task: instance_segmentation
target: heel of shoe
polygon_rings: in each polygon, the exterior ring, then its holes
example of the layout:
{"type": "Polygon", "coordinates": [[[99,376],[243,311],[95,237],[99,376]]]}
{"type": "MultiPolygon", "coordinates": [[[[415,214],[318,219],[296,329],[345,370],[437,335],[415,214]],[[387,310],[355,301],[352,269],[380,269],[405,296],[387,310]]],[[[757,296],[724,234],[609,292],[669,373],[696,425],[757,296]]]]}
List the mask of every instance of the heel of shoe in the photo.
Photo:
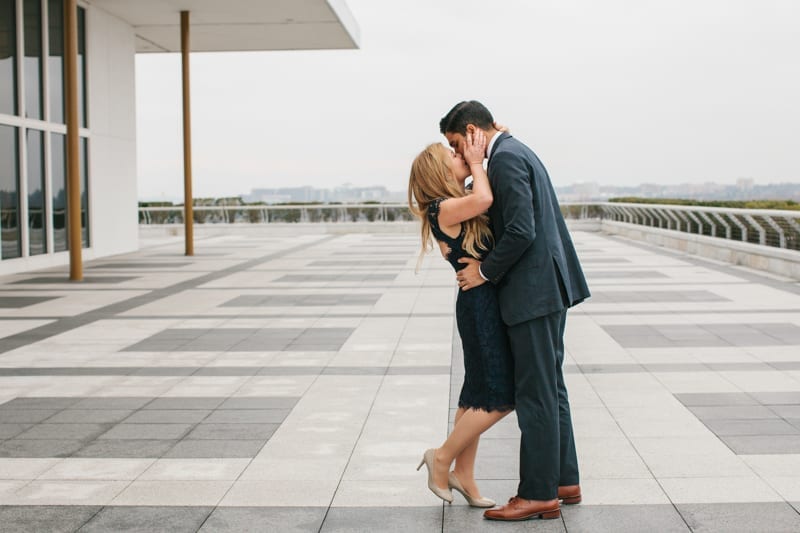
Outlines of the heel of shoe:
{"type": "Polygon", "coordinates": [[[423,455],[423,457],[416,469],[418,471],[420,470],[425,463],[425,458],[423,455]]]}
{"type": "Polygon", "coordinates": [[[572,505],[581,503],[582,499],[580,495],[571,497],[564,498],[560,501],[564,505],[572,505]]]}
{"type": "Polygon", "coordinates": [[[561,517],[561,513],[560,509],[559,509],[552,511],[544,512],[539,515],[541,519],[556,519],[561,517]]]}

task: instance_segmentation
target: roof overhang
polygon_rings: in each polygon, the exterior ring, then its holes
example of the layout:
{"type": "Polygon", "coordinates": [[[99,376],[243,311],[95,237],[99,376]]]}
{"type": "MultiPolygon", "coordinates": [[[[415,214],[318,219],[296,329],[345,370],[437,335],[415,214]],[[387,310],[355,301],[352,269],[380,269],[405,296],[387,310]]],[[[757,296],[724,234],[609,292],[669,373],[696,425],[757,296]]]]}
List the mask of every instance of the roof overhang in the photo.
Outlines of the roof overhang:
{"type": "Polygon", "coordinates": [[[90,4],[111,14],[130,24],[136,33],[136,52],[180,52],[180,11],[190,11],[191,52],[344,49],[357,49],[359,37],[358,27],[344,0],[89,0],[90,4]]]}

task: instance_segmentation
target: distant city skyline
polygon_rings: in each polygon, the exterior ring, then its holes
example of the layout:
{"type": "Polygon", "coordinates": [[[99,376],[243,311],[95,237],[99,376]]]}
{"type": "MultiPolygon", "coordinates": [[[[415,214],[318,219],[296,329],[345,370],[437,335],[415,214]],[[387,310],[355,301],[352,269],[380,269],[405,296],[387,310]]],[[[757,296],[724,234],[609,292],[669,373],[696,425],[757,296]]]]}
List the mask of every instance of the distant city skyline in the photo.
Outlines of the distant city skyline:
{"type": "MultiPolygon", "coordinates": [[[[763,199],[800,201],[800,183],[784,182],[761,184],[750,178],[740,178],[732,183],[720,183],[716,182],[665,184],[647,182],[634,185],[603,185],[595,181],[578,182],[555,187],[561,202],[598,201],[620,196],[636,196],[654,198],[677,198],[707,200],[758,200],[763,199]]],[[[386,203],[405,203],[407,199],[407,190],[391,190],[382,185],[360,186],[347,183],[331,188],[320,188],[309,185],[269,188],[256,188],[246,193],[211,196],[194,195],[196,199],[210,199],[237,198],[246,203],[296,203],[311,202],[334,203],[355,203],[375,201],[386,203]]],[[[184,198],[177,196],[171,198],[163,196],[158,198],[140,198],[139,202],[163,202],[182,203],[184,198]]]]}
{"type": "MultiPolygon", "coordinates": [[[[412,159],[430,142],[442,142],[437,121],[459,100],[478,99],[541,157],[557,187],[581,181],[609,184],[733,182],[739,177],[752,177],[757,183],[800,182],[800,97],[800,64],[796,58],[800,45],[800,2],[785,0],[750,2],[673,0],[669,2],[514,0],[490,3],[471,0],[408,0],[400,4],[383,0],[347,0],[361,33],[360,50],[197,54],[192,55],[193,157],[195,195],[222,196],[302,183],[331,188],[345,180],[357,186],[382,185],[393,191],[404,189],[412,159]]],[[[139,192],[142,197],[182,197],[179,57],[173,54],[138,55],[136,62],[139,192]]]]}

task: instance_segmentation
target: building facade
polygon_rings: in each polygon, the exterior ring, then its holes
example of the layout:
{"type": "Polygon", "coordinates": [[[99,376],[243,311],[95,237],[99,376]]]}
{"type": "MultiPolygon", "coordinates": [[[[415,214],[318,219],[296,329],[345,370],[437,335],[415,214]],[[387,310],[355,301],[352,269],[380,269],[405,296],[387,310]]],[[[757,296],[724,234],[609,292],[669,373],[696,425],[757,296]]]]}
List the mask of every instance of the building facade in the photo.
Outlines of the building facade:
{"type": "MultiPolygon", "coordinates": [[[[78,0],[78,82],[81,218],[84,260],[132,251],[138,248],[135,95],[135,53],[180,52],[179,13],[187,10],[198,22],[190,51],[222,51],[356,48],[357,28],[343,0],[307,0],[303,2],[228,0],[223,1],[193,0],[170,1],[152,0],[78,0]]],[[[68,264],[66,177],[64,69],[64,0],[0,0],[0,229],[0,275],[68,264]]]]}

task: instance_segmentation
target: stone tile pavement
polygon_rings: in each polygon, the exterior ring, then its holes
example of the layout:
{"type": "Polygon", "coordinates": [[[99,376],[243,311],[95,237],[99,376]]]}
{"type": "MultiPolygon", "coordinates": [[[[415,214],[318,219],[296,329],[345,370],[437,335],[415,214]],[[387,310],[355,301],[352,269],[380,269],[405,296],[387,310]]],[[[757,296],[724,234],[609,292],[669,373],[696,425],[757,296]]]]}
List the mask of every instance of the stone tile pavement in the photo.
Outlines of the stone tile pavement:
{"type": "MultiPolygon", "coordinates": [[[[562,520],[501,524],[485,521],[458,496],[453,506],[443,505],[425,487],[424,474],[414,471],[422,451],[446,437],[463,373],[453,317],[455,286],[449,265],[432,254],[415,275],[417,243],[413,234],[273,235],[236,234],[199,240],[197,257],[185,258],[178,241],[87,264],[87,283],[71,284],[61,268],[0,278],[0,531],[550,531],[799,531],[800,522],[800,287],[796,283],[595,233],[574,234],[595,297],[570,313],[567,330],[567,373],[583,480],[584,503],[564,509],[562,520]]],[[[515,493],[519,435],[512,415],[485,434],[479,452],[477,475],[484,494],[501,501],[515,493]]]]}

